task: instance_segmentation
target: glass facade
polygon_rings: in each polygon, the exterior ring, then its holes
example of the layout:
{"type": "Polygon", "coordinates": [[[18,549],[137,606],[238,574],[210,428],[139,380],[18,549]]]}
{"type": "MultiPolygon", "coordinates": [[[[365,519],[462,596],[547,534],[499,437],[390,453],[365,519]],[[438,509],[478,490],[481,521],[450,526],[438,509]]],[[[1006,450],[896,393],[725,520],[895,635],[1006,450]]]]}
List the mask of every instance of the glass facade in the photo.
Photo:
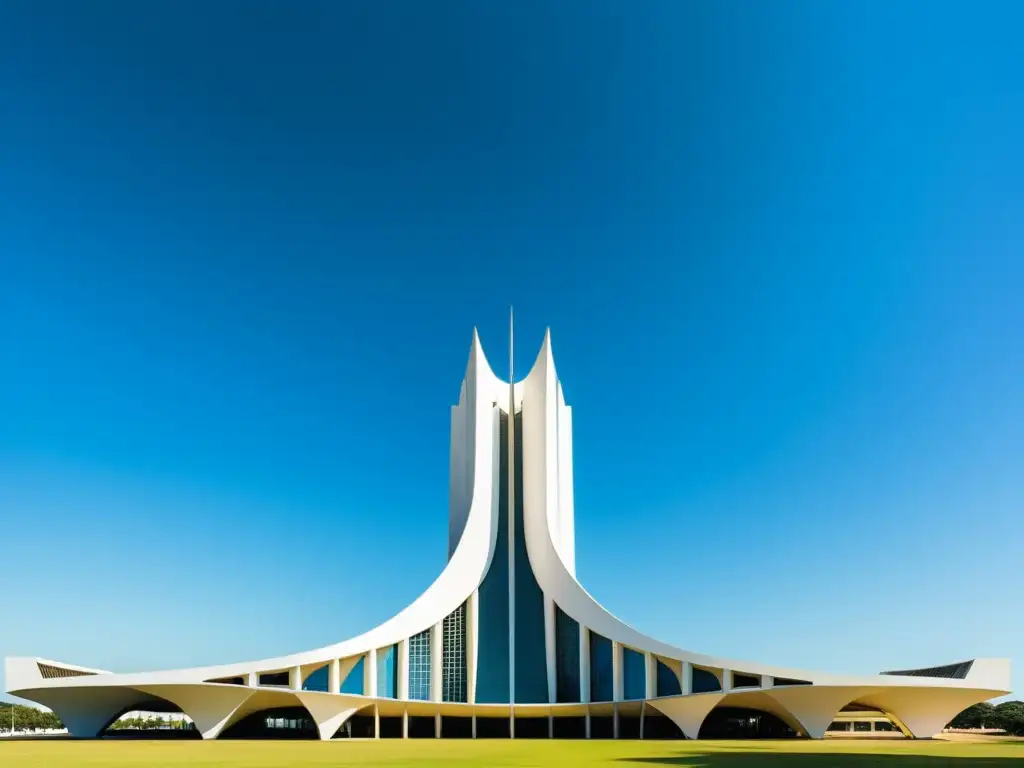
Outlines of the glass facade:
{"type": "Polygon", "coordinates": [[[315,670],[309,674],[303,684],[302,689],[308,691],[327,692],[329,680],[329,664],[315,670]]]}
{"type": "Polygon", "coordinates": [[[289,687],[289,672],[285,671],[284,672],[264,673],[260,674],[258,678],[258,686],[274,686],[289,687]]]}
{"type": "MultiPolygon", "coordinates": [[[[509,585],[509,543],[508,472],[509,464],[508,435],[509,423],[507,413],[499,415],[499,439],[498,516],[495,549],[489,570],[479,588],[477,701],[481,703],[510,703],[509,585]]],[[[515,669],[515,702],[520,703],[548,703],[543,594],[530,567],[523,526],[522,435],[522,413],[514,416],[515,440],[514,460],[515,505],[511,512],[514,542],[513,550],[515,578],[514,635],[515,669]]]]}
{"type": "Polygon", "coordinates": [[[666,664],[658,659],[657,664],[656,683],[657,687],[656,696],[667,696],[680,695],[682,691],[679,678],[673,670],[666,664]]]}
{"type": "Polygon", "coordinates": [[[547,679],[544,597],[530,565],[525,536],[523,504],[523,481],[522,412],[516,414],[514,423],[515,455],[514,474],[515,482],[514,505],[515,614],[515,703],[547,703],[549,699],[547,679]]]}
{"type": "Polygon", "coordinates": [[[431,664],[430,641],[430,630],[429,629],[409,638],[409,700],[430,700],[430,682],[431,664]]]}
{"type": "Polygon", "coordinates": [[[566,614],[556,605],[555,610],[556,681],[556,701],[560,703],[575,703],[580,701],[580,628],[578,622],[566,614]]]}
{"type": "Polygon", "coordinates": [[[795,679],[776,677],[774,680],[774,686],[777,687],[802,685],[812,685],[809,681],[795,679]]]}
{"type": "Polygon", "coordinates": [[[760,677],[756,676],[739,673],[734,673],[733,678],[733,688],[752,688],[760,687],[761,681],[760,677]]]}
{"type": "Polygon", "coordinates": [[[623,657],[623,696],[625,700],[638,700],[646,698],[646,675],[644,654],[630,648],[622,647],[623,657]]]}
{"type": "Polygon", "coordinates": [[[364,695],[364,682],[365,656],[359,658],[356,663],[342,682],[340,688],[341,693],[360,695],[364,695]]]}
{"type": "Polygon", "coordinates": [[[612,702],[614,697],[613,676],[612,640],[590,631],[591,702],[612,702]]]}
{"type": "Polygon", "coordinates": [[[377,650],[377,693],[378,697],[398,698],[398,650],[396,645],[391,645],[377,650]]]}
{"type": "Polygon", "coordinates": [[[443,622],[442,689],[442,700],[446,702],[467,702],[466,619],[466,606],[464,602],[460,607],[446,617],[443,622]]]}
{"type": "Polygon", "coordinates": [[[499,484],[499,510],[495,546],[490,567],[478,590],[477,667],[476,700],[481,703],[509,703],[509,579],[507,485],[507,417],[501,413],[499,432],[500,449],[499,484]]]}
{"type": "Polygon", "coordinates": [[[715,692],[721,690],[721,683],[715,674],[708,670],[694,666],[692,669],[692,693],[698,693],[715,692]]]}

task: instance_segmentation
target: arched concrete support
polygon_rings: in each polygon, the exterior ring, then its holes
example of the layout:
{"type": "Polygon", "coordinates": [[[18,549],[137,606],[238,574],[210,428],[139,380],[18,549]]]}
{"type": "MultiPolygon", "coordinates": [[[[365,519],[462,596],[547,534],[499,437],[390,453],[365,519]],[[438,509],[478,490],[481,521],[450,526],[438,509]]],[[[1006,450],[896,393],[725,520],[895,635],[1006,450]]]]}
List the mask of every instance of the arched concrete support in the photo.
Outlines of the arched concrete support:
{"type": "Polygon", "coordinates": [[[875,707],[897,719],[914,738],[933,738],[960,712],[970,706],[992,698],[993,694],[991,690],[913,686],[880,688],[869,695],[857,698],[856,702],[875,707]]]}
{"type": "Polygon", "coordinates": [[[81,686],[77,687],[38,689],[18,692],[20,696],[52,709],[74,738],[95,738],[124,713],[137,707],[142,708],[152,697],[141,691],[125,687],[105,687],[81,686]]]}
{"type": "Polygon", "coordinates": [[[807,735],[804,727],[791,711],[784,706],[776,699],[769,696],[767,691],[757,690],[747,690],[729,694],[723,697],[721,706],[733,707],[760,711],[773,715],[790,727],[793,731],[802,736],[807,735]]]}
{"type": "MultiPolygon", "coordinates": [[[[369,632],[342,642],[282,657],[200,668],[119,674],[38,658],[5,659],[6,692],[21,695],[40,689],[61,690],[52,706],[64,711],[74,730],[83,734],[99,732],[100,713],[116,716],[117,708],[95,699],[100,688],[149,689],[170,697],[196,719],[203,736],[215,737],[240,719],[273,707],[300,707],[298,684],[316,665],[329,664],[328,689],[336,694],[358,658],[366,658],[363,692],[370,697],[377,672],[372,655],[396,643],[408,650],[408,638],[432,627],[431,702],[409,702],[423,717],[451,704],[453,713],[472,713],[476,672],[468,655],[469,703],[443,703],[440,690],[442,654],[436,628],[483,583],[495,553],[500,483],[500,415],[520,413],[522,428],[508,431],[522,436],[522,471],[506,489],[520,498],[524,517],[516,533],[526,545],[527,564],[544,596],[580,625],[580,701],[590,702],[590,638],[600,636],[614,644],[614,701],[623,700],[621,649],[627,647],[680,662],[681,692],[687,703],[663,705],[683,720],[691,717],[690,736],[699,735],[700,718],[694,714],[716,693],[725,698],[718,706],[741,706],[737,695],[761,691],[753,685],[736,689],[729,684],[730,670],[742,670],[786,688],[803,682],[835,687],[895,689],[893,694],[874,703],[919,736],[934,732],[961,706],[1006,693],[1010,683],[1009,660],[958,661],[956,677],[918,677],[936,672],[928,669],[866,676],[826,675],[695,654],[645,636],[609,613],[576,581],[573,561],[571,419],[555,369],[548,333],[529,376],[518,384],[499,380],[490,369],[474,330],[473,345],[453,423],[450,561],[431,586],[406,608],[369,632]],[[260,672],[279,673],[290,669],[291,689],[258,685],[260,672]],[[709,692],[690,698],[697,669],[713,670],[720,684],[696,688],[709,692]],[[977,691],[932,713],[938,704],[921,705],[920,697],[944,698],[964,690],[977,691]],[[200,680],[246,680],[246,686],[203,685],[200,680]],[[87,701],[76,699],[71,690],[90,690],[87,701]]],[[[749,706],[777,716],[802,734],[808,730],[778,698],[750,693],[749,706]]],[[[475,653],[475,623],[470,610],[466,642],[467,654],[475,653]]],[[[399,668],[399,684],[407,687],[408,653],[404,653],[399,668]]],[[[550,624],[545,629],[549,682],[552,669],[550,624]]],[[[506,704],[512,734],[520,705],[506,704]]],[[[593,713],[602,717],[613,710],[612,703],[594,704],[593,713]]],[[[806,701],[788,702],[810,722],[806,701]]],[[[390,708],[391,704],[380,698],[375,706],[390,708]]]]}
{"type": "Polygon", "coordinates": [[[321,740],[330,740],[342,725],[360,709],[366,705],[365,701],[356,698],[317,692],[299,692],[296,696],[312,717],[316,723],[321,740]]]}
{"type": "Polygon", "coordinates": [[[688,739],[697,739],[701,725],[709,712],[725,698],[723,693],[706,693],[693,695],[650,700],[649,704],[671,719],[680,729],[688,739]]]}
{"type": "MultiPolygon", "coordinates": [[[[249,712],[243,710],[243,706],[258,694],[252,689],[247,687],[212,684],[194,684],[190,685],[161,685],[140,687],[139,690],[164,698],[178,706],[193,722],[204,739],[216,739],[224,729],[249,712]]],[[[289,694],[282,692],[283,697],[292,698],[289,694]]]]}
{"type": "Polygon", "coordinates": [[[775,688],[764,691],[764,695],[776,702],[799,723],[803,732],[812,739],[820,739],[824,737],[827,728],[840,710],[854,699],[871,693],[877,689],[824,686],[801,686],[795,687],[775,688]]]}

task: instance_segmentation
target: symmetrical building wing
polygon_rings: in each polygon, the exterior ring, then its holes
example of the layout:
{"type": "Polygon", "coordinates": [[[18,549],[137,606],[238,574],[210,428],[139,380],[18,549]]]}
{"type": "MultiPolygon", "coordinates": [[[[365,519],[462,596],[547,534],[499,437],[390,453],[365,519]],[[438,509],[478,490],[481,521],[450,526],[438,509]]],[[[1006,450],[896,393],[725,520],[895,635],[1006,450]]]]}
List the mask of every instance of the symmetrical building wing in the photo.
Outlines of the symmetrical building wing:
{"type": "Polygon", "coordinates": [[[321,739],[334,737],[355,717],[364,718],[378,735],[382,718],[401,723],[400,735],[408,735],[411,721],[428,724],[433,736],[446,734],[446,723],[467,723],[472,735],[577,735],[642,736],[645,717],[671,723],[675,734],[697,739],[710,713],[730,709],[766,713],[797,735],[820,739],[841,709],[861,707],[881,711],[908,736],[931,737],[965,707],[1008,692],[1009,660],[981,659],[940,667],[863,676],[832,675],[697,654],[644,635],[605,610],[575,578],[572,409],[566,404],[553,360],[549,333],[529,374],[519,382],[501,380],[492,372],[475,331],[466,374],[451,420],[449,559],[445,569],[417,600],[385,623],[355,638],[323,648],[267,660],[181,670],[118,674],[37,658],[7,658],[5,663],[8,692],[53,708],[74,736],[95,737],[126,711],[174,709],[186,713],[204,738],[215,738],[266,712],[304,711],[321,739]]]}

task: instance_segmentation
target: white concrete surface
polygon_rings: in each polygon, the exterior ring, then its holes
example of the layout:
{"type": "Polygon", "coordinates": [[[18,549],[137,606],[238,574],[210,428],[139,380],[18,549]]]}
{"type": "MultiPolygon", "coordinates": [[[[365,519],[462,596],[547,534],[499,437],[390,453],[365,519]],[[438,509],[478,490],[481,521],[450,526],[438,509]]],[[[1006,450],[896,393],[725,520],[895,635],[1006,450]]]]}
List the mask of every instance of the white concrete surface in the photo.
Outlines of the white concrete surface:
{"type": "MultiPolygon", "coordinates": [[[[555,369],[549,333],[545,337],[533,367],[521,382],[503,381],[493,373],[474,330],[466,373],[451,420],[448,564],[418,599],[387,621],[362,635],[325,647],[270,659],[187,669],[120,674],[31,657],[5,659],[8,692],[53,708],[75,736],[95,736],[120,714],[158,698],[173,703],[194,721],[205,738],[214,738],[246,715],[274,706],[306,706],[324,739],[331,737],[346,720],[361,709],[387,716],[455,714],[468,717],[536,715],[536,705],[474,705],[478,667],[478,588],[490,568],[496,540],[499,502],[499,413],[522,412],[524,530],[513,530],[510,514],[510,555],[515,536],[525,537],[529,563],[544,595],[548,698],[546,716],[591,716],[589,631],[603,635],[614,643],[614,700],[623,699],[622,646],[644,653],[648,703],[675,721],[688,737],[695,737],[705,716],[716,706],[758,706],[818,739],[838,710],[850,702],[866,703],[898,718],[908,732],[919,737],[933,736],[965,706],[1008,693],[1010,670],[1008,659],[976,659],[965,680],[891,675],[856,676],[829,674],[722,658],[683,649],[645,635],[606,611],[575,578],[572,416],[555,369]],[[431,701],[402,704],[376,695],[376,650],[399,644],[399,699],[408,699],[408,639],[424,630],[431,630],[432,668],[431,701]],[[467,703],[441,702],[442,621],[467,600],[467,703]],[[580,623],[580,704],[556,704],[554,605],[580,623]],[[666,697],[653,689],[658,657],[679,676],[682,695],[666,697]],[[692,694],[691,671],[694,665],[715,670],[725,688],[720,692],[692,694]],[[366,657],[364,696],[340,695],[341,686],[359,657],[366,657]],[[323,665],[329,668],[328,693],[302,692],[302,682],[323,665]],[[288,672],[289,686],[271,689],[258,686],[260,673],[288,672]],[[761,678],[761,689],[732,690],[733,671],[761,678]],[[779,686],[779,677],[806,680],[810,686],[779,686]],[[235,677],[243,679],[241,686],[206,682],[235,677]]],[[[510,676],[514,669],[514,652],[509,661],[510,676]]]]}

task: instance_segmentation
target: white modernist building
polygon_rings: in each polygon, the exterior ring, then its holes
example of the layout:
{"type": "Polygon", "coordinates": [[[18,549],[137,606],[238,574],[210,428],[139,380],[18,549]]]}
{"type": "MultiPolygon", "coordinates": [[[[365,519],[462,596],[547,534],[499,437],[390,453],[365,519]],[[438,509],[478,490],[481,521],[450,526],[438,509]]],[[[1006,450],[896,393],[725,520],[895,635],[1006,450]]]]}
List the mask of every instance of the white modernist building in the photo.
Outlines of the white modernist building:
{"type": "Polygon", "coordinates": [[[385,623],[355,638],[318,649],[260,661],[169,671],[122,674],[30,657],[7,658],[5,664],[8,692],[53,708],[75,737],[95,737],[123,713],[136,710],[185,712],[203,738],[251,734],[266,729],[297,728],[326,740],[337,735],[396,736],[469,736],[692,737],[740,733],[822,737],[839,712],[861,709],[883,712],[906,736],[931,737],[965,707],[1009,692],[1010,660],[982,659],[925,669],[856,677],[789,669],[695,653],[648,637],[606,611],[575,579],[572,441],[572,410],[565,404],[547,333],[533,368],[521,382],[501,381],[492,371],[474,331],[467,371],[451,419],[449,558],[446,568],[418,599],[385,623]]]}

